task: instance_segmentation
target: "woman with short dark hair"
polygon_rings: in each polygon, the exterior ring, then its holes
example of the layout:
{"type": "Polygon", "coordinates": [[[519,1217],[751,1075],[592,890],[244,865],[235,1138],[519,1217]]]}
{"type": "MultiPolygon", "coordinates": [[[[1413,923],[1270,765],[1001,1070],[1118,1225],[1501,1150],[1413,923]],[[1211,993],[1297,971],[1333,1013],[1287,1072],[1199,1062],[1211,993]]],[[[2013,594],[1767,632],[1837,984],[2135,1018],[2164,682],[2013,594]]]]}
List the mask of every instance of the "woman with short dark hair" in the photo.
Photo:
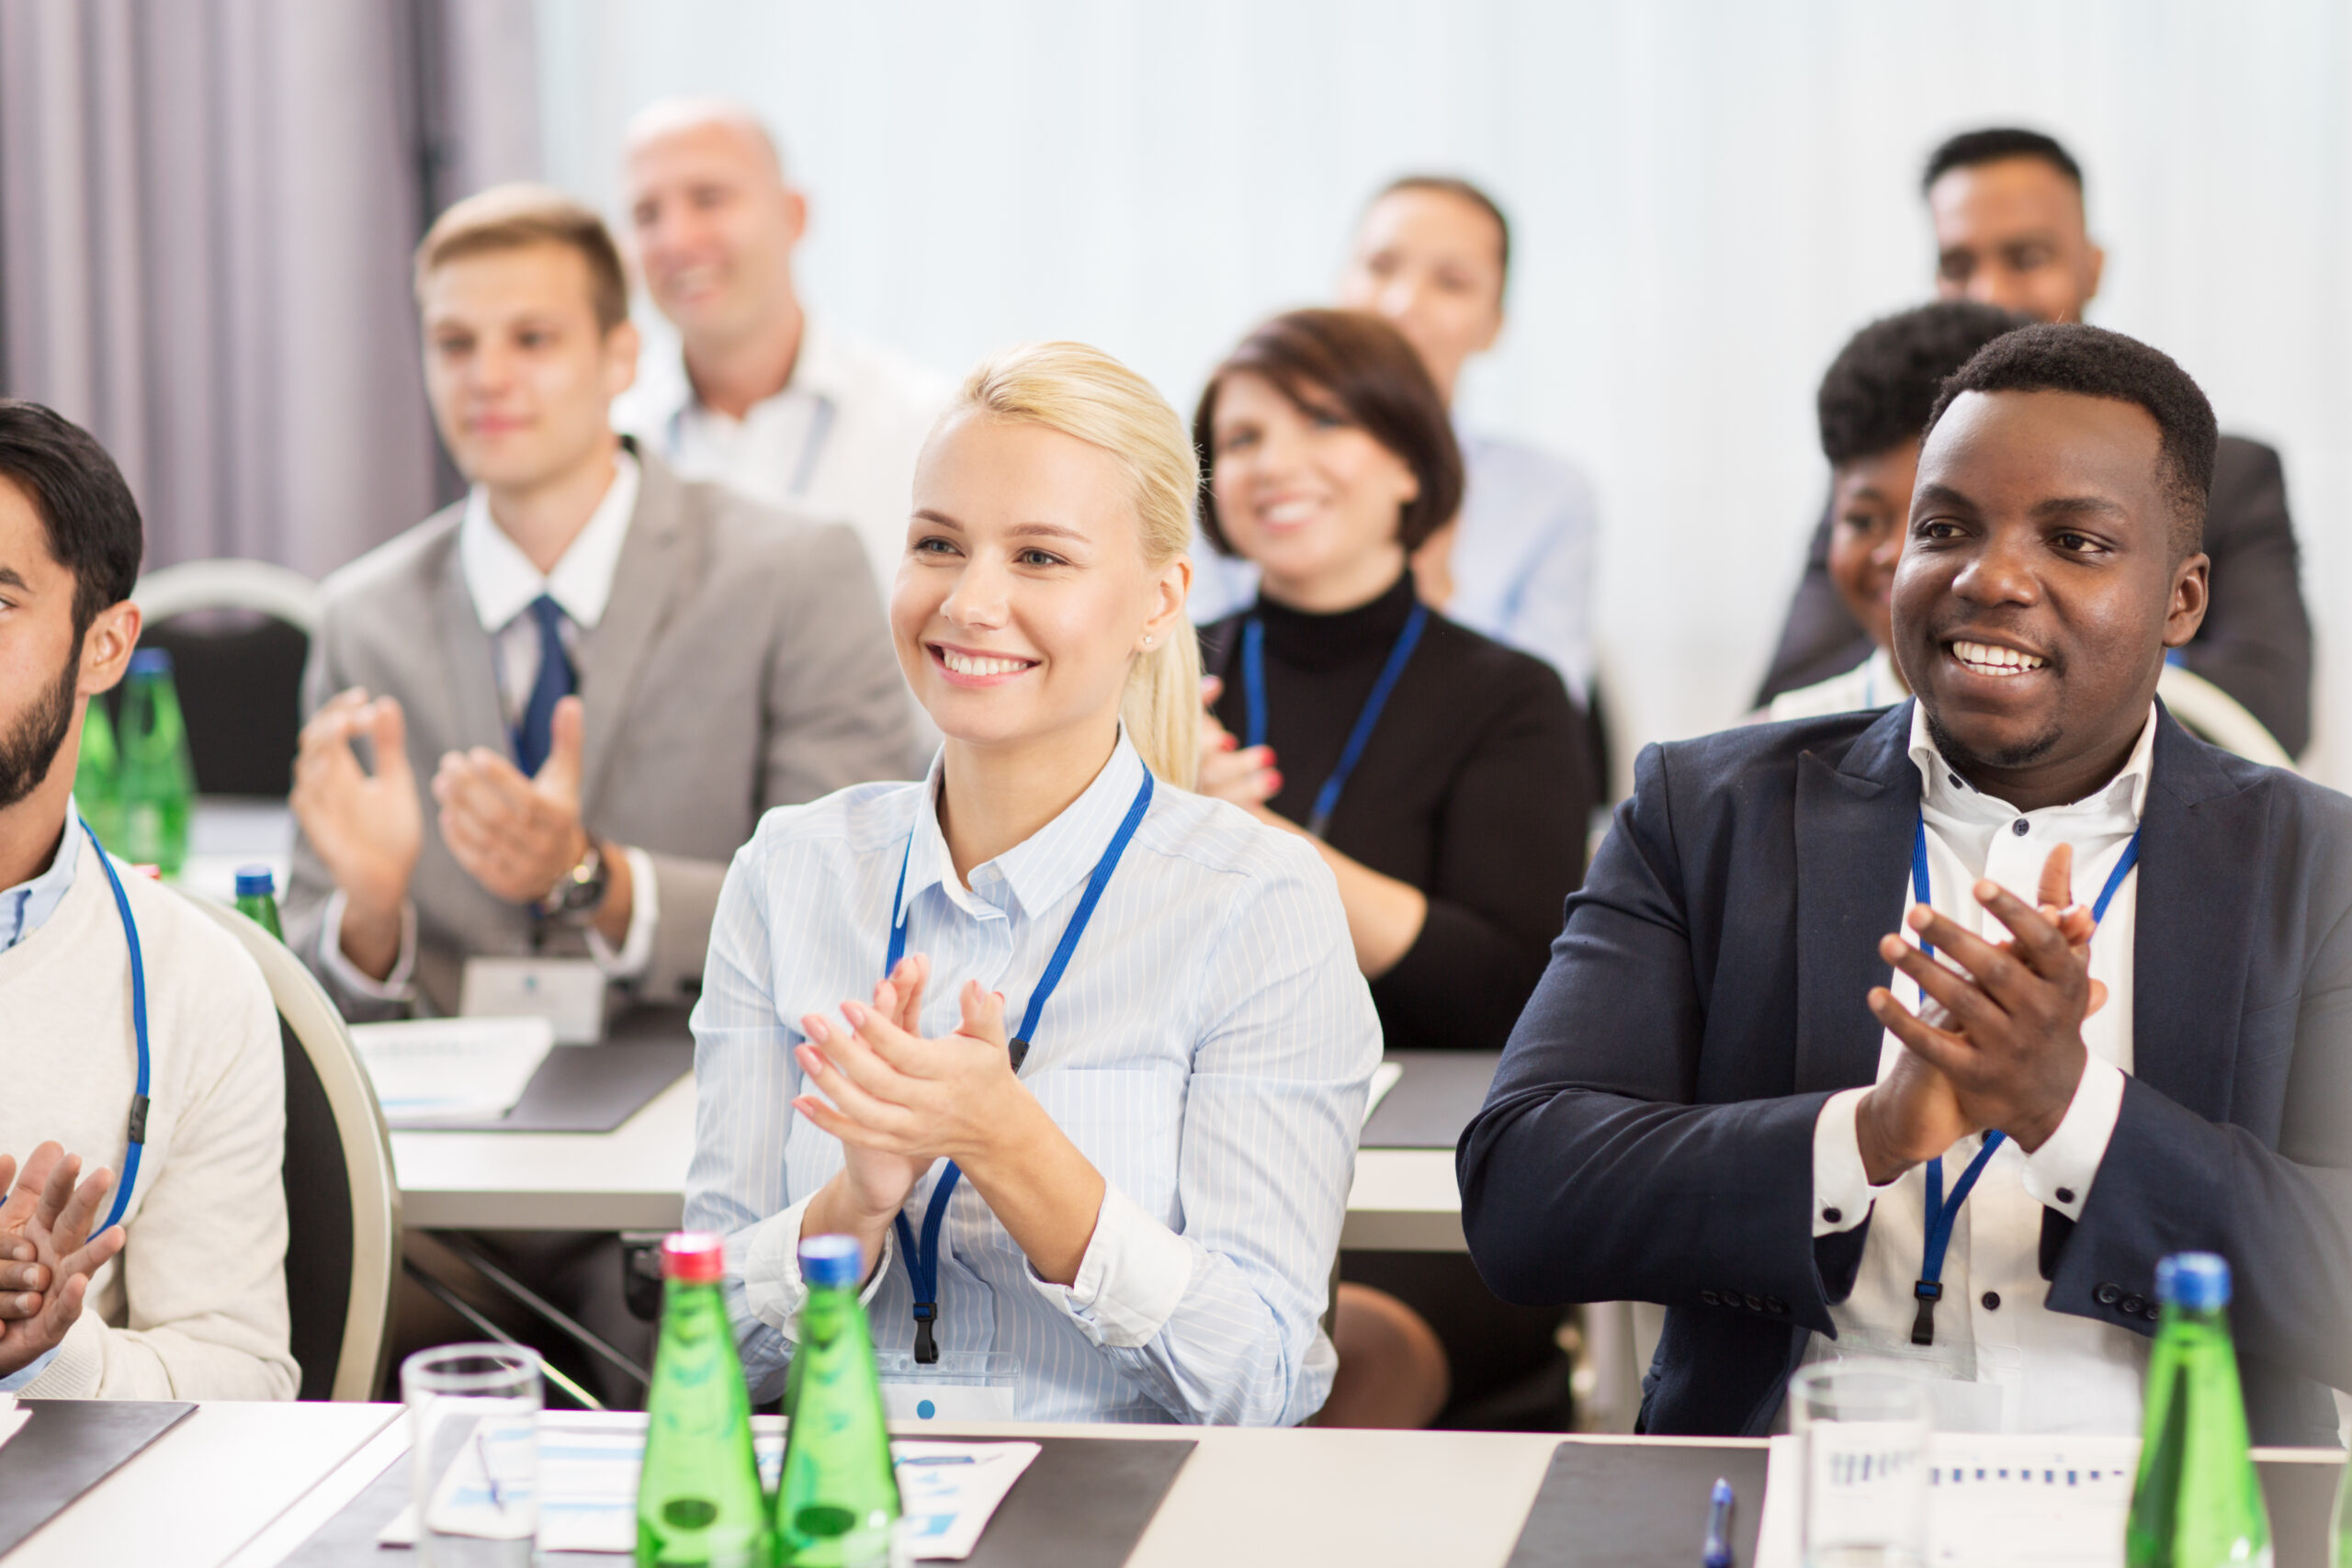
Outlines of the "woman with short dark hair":
{"type": "MultiPolygon", "coordinates": [[[[1199,528],[1215,547],[1259,568],[1256,604],[1202,629],[1208,673],[1198,787],[1312,840],[1333,874],[1389,1048],[1500,1048],[1544,967],[1565,899],[1578,883],[1594,776],[1583,726],[1553,667],[1439,615],[1418,597],[1411,553],[1458,511],[1464,470],[1442,400],[1419,355],[1388,322],[1369,314],[1310,309],[1276,317],[1250,334],[1208,380],[1193,424],[1205,471],[1199,528]]],[[[1338,1426],[1420,1426],[1438,1415],[1458,1380],[1464,1403],[1557,1363],[1556,1315],[1498,1303],[1461,1259],[1345,1259],[1334,1335],[1340,1366],[1321,1418],[1338,1426]]]]}
{"type": "Polygon", "coordinates": [[[1455,513],[1464,468],[1442,403],[1419,356],[1396,330],[1370,314],[1311,309],[1277,317],[1249,335],[1209,379],[1193,423],[1206,468],[1201,529],[1218,550],[1249,558],[1261,572],[1257,604],[1202,629],[1207,671],[1216,678],[1199,787],[1315,839],[1338,880],[1362,969],[1372,984],[1388,1048],[1499,1048],[1544,967],[1566,896],[1578,884],[1593,782],[1584,729],[1554,670],[1431,612],[1417,596],[1410,553],[1455,513]]]}

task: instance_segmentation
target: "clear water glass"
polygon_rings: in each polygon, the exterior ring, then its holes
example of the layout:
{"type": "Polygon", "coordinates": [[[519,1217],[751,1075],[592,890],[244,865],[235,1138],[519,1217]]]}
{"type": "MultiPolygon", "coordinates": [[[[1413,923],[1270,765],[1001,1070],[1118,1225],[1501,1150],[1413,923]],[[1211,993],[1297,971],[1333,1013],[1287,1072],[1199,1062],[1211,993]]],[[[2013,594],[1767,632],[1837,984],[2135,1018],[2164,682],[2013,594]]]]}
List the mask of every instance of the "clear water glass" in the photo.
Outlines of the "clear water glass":
{"type": "Polygon", "coordinates": [[[1809,1366],[1792,1379],[1788,1397],[1792,1429],[1803,1443],[1802,1559],[1808,1568],[1915,1568],[1927,1561],[1929,1393],[1920,1382],[1894,1371],[1845,1362],[1809,1366]]]}
{"type": "Polygon", "coordinates": [[[539,1358],[526,1348],[483,1343],[443,1346],[411,1355],[401,1365],[401,1385],[411,1429],[413,1506],[416,1521],[414,1568],[526,1568],[535,1562],[537,1521],[537,1418],[543,1400],[539,1358]]]}

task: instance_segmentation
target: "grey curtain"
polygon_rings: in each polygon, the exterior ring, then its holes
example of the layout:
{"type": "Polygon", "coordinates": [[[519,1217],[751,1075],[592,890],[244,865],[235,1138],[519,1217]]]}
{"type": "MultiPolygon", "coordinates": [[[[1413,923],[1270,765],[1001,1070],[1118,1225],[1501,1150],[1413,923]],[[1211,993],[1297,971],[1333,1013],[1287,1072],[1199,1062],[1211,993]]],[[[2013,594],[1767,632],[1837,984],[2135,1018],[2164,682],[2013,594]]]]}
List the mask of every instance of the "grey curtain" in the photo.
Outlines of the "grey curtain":
{"type": "Polygon", "coordinates": [[[49,403],[91,428],[120,462],[147,517],[149,568],[210,556],[254,556],[319,575],[420,519],[448,491],[422,395],[408,257],[430,214],[468,189],[538,170],[535,52],[529,0],[0,0],[0,390],[49,403]]]}

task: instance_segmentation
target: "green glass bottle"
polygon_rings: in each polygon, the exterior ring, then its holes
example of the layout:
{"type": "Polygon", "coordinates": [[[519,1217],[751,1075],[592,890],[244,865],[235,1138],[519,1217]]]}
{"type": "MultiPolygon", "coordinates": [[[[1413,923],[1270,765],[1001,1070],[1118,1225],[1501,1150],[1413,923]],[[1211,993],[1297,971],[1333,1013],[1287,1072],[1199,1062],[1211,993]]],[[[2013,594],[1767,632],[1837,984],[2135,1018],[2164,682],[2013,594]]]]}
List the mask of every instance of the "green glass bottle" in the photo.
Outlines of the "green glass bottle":
{"type": "Polygon", "coordinates": [[[2225,1564],[2270,1568],[2273,1551],[2266,1506],[2251,1452],[2245,1408],[2226,1312],[2232,1283],[2227,1261],[2211,1253],[2182,1253],[2161,1260],[2155,1285],[2163,1312],[2150,1360],[2142,1450],[2126,1530],[2127,1568],[2217,1568],[2225,1564]]]}
{"type": "Polygon", "coordinates": [[[166,879],[176,876],[186,860],[190,806],[195,793],[193,771],[183,718],[174,688],[172,656],[164,649],[141,649],[132,655],[124,694],[119,736],[122,828],[114,852],[128,863],[155,864],[166,879]]]}
{"type": "Polygon", "coordinates": [[[74,803],[102,845],[112,851],[120,834],[119,758],[113,728],[103,697],[93,696],[86,705],[74,782],[74,803]]]}
{"type": "Polygon", "coordinates": [[[765,1499],[752,1446],[748,1391],[721,1291],[723,1241],[716,1234],[687,1232],[669,1235],[662,1245],[664,1303],[648,1403],[648,1432],[637,1505],[639,1568],[767,1568],[773,1552],[765,1499]]]}
{"type": "Polygon", "coordinates": [[[2340,1480],[2330,1540],[2331,1545],[2325,1568],[2352,1568],[2352,1463],[2346,1463],[2340,1480]]]}
{"type": "Polygon", "coordinates": [[[817,1235],[804,1238],[798,1257],[807,1292],[789,1383],[789,1425],[775,1511],[779,1568],[893,1568],[900,1562],[898,1524],[901,1511],[869,1331],[858,1293],[864,1272],[863,1248],[852,1235],[817,1235]]]}
{"type": "Polygon", "coordinates": [[[284,937],[275,894],[273,871],[268,865],[254,864],[236,868],[234,884],[236,909],[282,942],[284,937]]]}

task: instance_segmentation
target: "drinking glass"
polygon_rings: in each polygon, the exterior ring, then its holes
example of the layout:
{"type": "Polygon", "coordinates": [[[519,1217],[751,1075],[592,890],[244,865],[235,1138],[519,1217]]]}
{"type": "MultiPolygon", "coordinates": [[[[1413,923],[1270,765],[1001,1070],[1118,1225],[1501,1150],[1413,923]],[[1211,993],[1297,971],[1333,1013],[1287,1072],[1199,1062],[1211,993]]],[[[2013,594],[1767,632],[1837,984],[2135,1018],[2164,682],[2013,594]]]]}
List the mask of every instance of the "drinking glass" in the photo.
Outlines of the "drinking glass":
{"type": "Polygon", "coordinates": [[[1921,1382],[1898,1372],[1845,1362],[1810,1366],[1792,1378],[1788,1396],[1792,1427],[1803,1445],[1802,1561],[1810,1568],[1917,1568],[1926,1561],[1929,1419],[1928,1392],[1921,1382]]]}
{"type": "Polygon", "coordinates": [[[416,1518],[415,1568],[526,1568],[534,1562],[537,1519],[537,1421],[543,1399],[539,1358],[526,1348],[484,1343],[448,1345],[413,1354],[401,1365],[401,1382],[412,1438],[413,1498],[416,1518]]]}

